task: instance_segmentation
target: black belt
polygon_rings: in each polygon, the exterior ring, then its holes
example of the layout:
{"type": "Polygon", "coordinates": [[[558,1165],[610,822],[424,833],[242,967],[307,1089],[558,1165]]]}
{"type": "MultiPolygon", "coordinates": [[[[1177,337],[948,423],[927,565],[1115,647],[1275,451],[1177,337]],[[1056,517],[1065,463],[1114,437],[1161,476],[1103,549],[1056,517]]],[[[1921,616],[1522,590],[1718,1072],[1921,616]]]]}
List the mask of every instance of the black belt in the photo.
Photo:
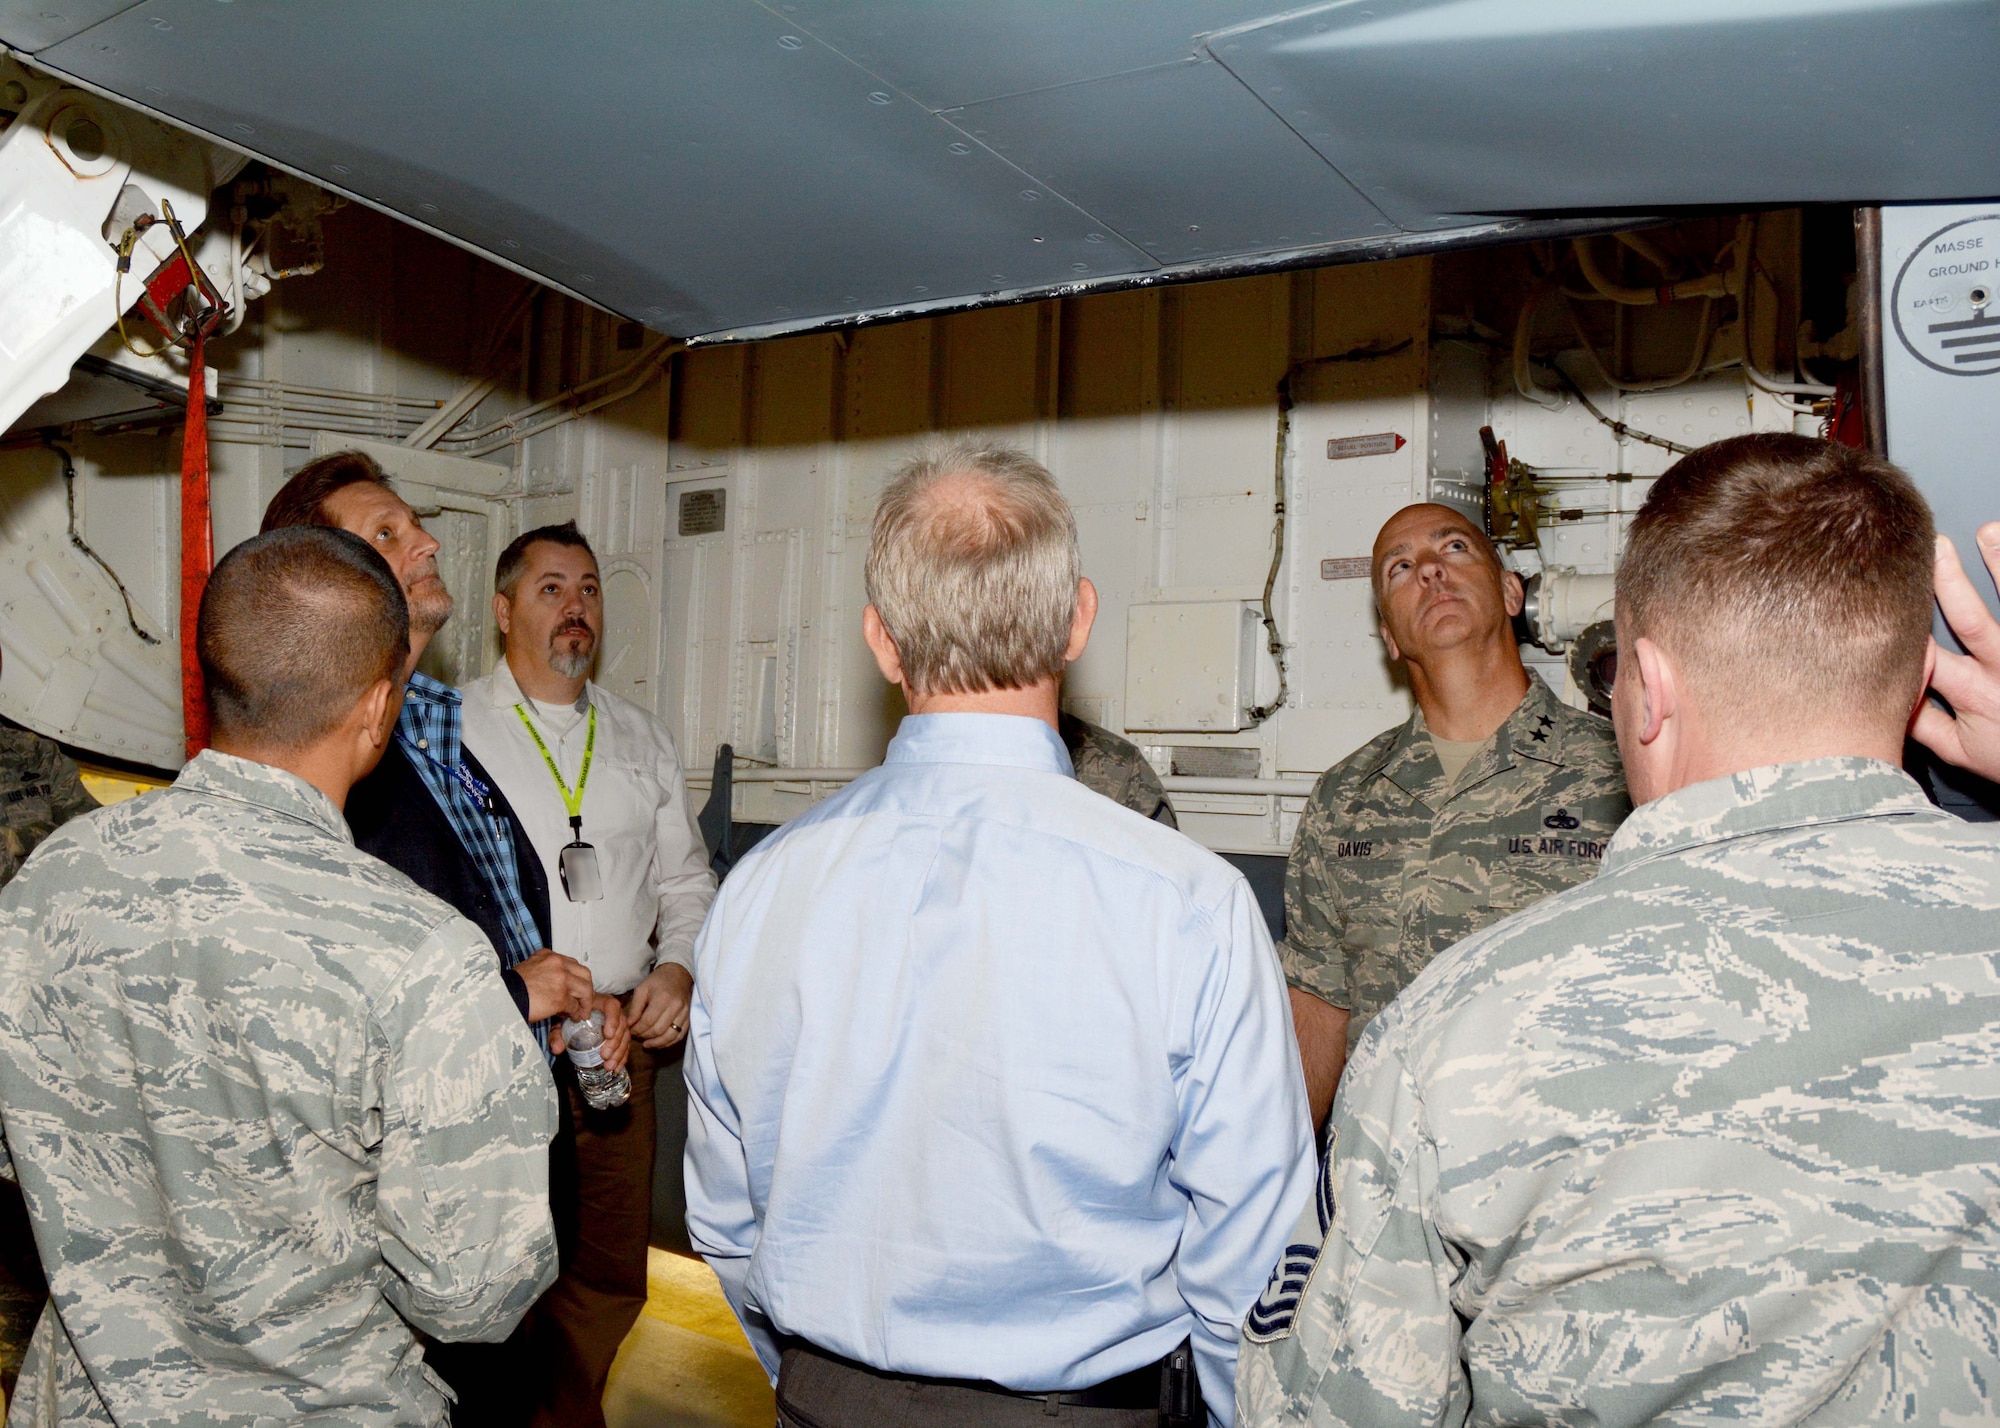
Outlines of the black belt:
{"type": "Polygon", "coordinates": [[[1014,1389],[990,1381],[933,1377],[882,1370],[842,1357],[801,1339],[791,1338],[783,1344],[871,1376],[927,1386],[962,1389],[1016,1398],[1079,1407],[1125,1410],[1153,1410],[1161,1412],[1164,1424],[1192,1423],[1200,1401],[1189,1339],[1159,1360],[1083,1389],[1035,1391],[1014,1389]]]}

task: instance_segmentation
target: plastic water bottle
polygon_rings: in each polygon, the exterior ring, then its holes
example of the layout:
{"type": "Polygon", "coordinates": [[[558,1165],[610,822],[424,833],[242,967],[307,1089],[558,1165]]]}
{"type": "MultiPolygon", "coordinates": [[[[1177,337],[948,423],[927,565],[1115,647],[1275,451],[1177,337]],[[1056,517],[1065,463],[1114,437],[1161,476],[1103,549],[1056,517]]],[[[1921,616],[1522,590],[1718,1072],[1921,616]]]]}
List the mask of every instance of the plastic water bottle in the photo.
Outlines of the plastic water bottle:
{"type": "Polygon", "coordinates": [[[579,1085],[588,1106],[593,1109],[604,1110],[624,1105],[630,1095],[630,1078],[625,1070],[612,1071],[604,1065],[602,1054],[604,1017],[602,1010],[593,1010],[587,1020],[565,1020],[562,1031],[566,1051],[575,1069],[579,1085]]]}

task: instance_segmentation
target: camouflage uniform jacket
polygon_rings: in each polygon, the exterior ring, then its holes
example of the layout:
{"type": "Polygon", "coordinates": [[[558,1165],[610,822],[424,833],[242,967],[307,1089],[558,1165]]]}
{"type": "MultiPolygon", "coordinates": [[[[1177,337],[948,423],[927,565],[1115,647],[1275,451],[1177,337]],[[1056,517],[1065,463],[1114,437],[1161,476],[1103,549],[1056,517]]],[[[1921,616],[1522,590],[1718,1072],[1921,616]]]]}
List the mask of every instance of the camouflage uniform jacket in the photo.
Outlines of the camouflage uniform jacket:
{"type": "Polygon", "coordinates": [[[1177,820],[1161,780],[1135,744],[1114,733],[1064,711],[1059,715],[1058,732],[1070,757],[1076,779],[1087,788],[1168,827],[1178,828],[1177,820]]]}
{"type": "Polygon", "coordinates": [[[493,951],[473,926],[395,871],[353,848],[338,808],[298,777],[212,751],[192,760],[172,788],[100,811],[54,834],[0,899],[0,1170],[21,1182],[52,1291],[18,1382],[9,1424],[444,1425],[448,1409],[410,1325],[442,1338],[502,1338],[556,1273],[546,1169],[557,1109],[546,1064],[493,971],[493,951]]]}
{"type": "Polygon", "coordinates": [[[1328,771],[1318,780],[1301,819],[1286,869],[1283,961],[1289,983],[1351,1013],[1348,1045],[1353,1048],[1371,1018],[1396,997],[1437,953],[1497,920],[1595,875],[1606,843],[1631,809],[1610,723],[1562,704],[1540,679],[1531,675],[1528,693],[1493,738],[1448,785],[1420,710],[1328,771]]]}
{"type": "Polygon", "coordinates": [[[1761,768],[1685,788],[1640,808],[1613,840],[1600,875],[1444,953],[1375,1024],[1343,1079],[1321,1194],[1245,1330],[1239,1424],[1419,1424],[1974,1423],[2000,1418],[2000,851],[2000,833],[1935,810],[1900,769],[1867,759],[1832,758],[1761,768]]]}
{"type": "Polygon", "coordinates": [[[77,767],[55,743],[27,729],[0,720],[0,887],[10,881],[36,846],[64,822],[99,806],[82,784],[77,767]]]}

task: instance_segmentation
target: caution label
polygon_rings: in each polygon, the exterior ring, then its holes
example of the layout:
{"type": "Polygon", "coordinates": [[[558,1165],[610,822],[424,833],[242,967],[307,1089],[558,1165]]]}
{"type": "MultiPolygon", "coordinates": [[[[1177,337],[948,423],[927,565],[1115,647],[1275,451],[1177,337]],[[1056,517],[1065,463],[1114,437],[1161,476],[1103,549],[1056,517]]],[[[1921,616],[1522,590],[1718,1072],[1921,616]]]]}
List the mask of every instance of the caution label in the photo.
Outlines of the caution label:
{"type": "Polygon", "coordinates": [[[1327,447],[1328,459],[1335,460],[1393,454],[1407,444],[1403,435],[1392,432],[1329,439],[1327,447]]]}
{"type": "Polygon", "coordinates": [[[1343,558],[1324,558],[1320,563],[1321,579],[1326,580],[1369,578],[1371,574],[1371,558],[1364,556],[1343,558]]]}
{"type": "Polygon", "coordinates": [[[1956,376],[1980,376],[2000,371],[2000,212],[1958,221],[1926,237],[1907,258],[1898,273],[1890,300],[1894,327],[1905,348],[1928,367],[1956,376]]]}

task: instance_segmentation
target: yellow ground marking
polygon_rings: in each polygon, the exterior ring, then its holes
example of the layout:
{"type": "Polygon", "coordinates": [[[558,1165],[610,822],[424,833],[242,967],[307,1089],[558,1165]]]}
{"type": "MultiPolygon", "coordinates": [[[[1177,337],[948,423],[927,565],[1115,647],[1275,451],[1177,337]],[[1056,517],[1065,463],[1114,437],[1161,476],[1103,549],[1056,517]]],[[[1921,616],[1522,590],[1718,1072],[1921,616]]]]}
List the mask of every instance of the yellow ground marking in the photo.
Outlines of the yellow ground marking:
{"type": "Polygon", "coordinates": [[[84,787],[100,805],[116,804],[168,785],[172,780],[82,764],[79,769],[84,787]]]}
{"type": "Polygon", "coordinates": [[[655,1249],[649,1254],[649,1302],[613,1365],[603,1405],[609,1428],[769,1428],[775,1420],[775,1400],[767,1377],[744,1337],[714,1275],[703,1262],[655,1249]]]}

